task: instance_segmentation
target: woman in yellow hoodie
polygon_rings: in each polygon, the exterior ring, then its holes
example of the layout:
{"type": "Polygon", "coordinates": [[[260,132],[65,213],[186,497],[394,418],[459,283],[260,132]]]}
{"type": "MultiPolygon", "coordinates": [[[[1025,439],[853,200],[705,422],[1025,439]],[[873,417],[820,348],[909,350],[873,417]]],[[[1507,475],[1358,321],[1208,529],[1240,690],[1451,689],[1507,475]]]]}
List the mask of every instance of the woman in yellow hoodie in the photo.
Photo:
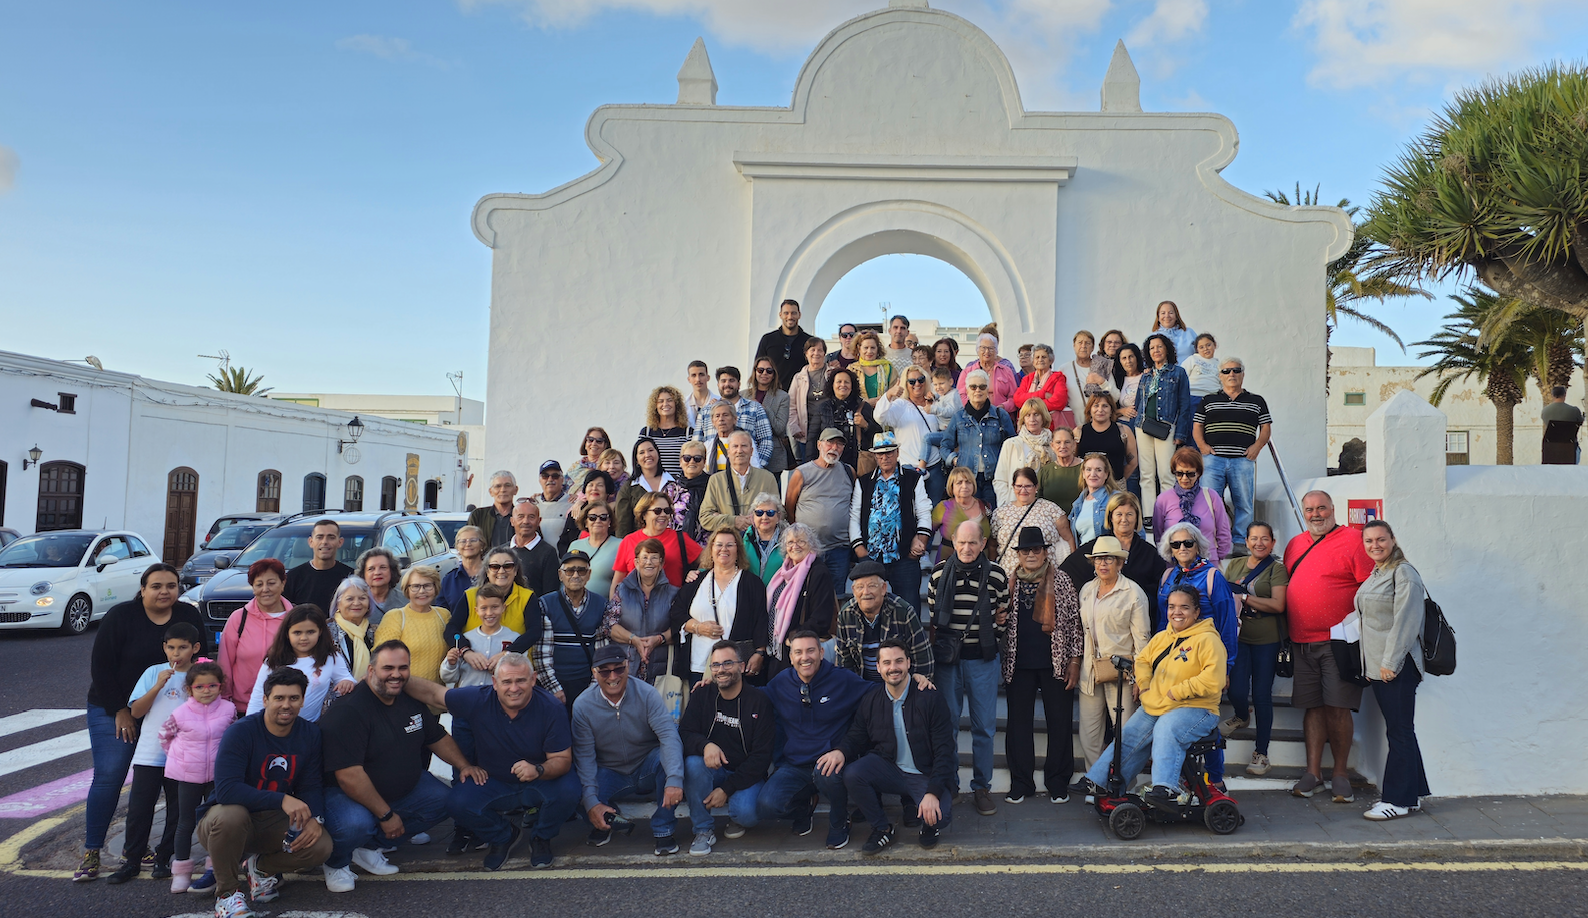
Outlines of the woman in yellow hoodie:
{"type": "MultiPolygon", "coordinates": [[[[1173,808],[1180,781],[1180,772],[1188,747],[1214,729],[1218,722],[1220,697],[1226,683],[1226,650],[1213,621],[1200,617],[1200,599],[1194,589],[1181,586],[1170,591],[1166,605],[1168,627],[1154,636],[1135,660],[1135,692],[1141,705],[1122,730],[1124,746],[1122,768],[1127,779],[1138,774],[1151,757],[1153,789],[1146,795],[1147,803],[1163,808],[1173,808]]],[[[1106,781],[1115,750],[1111,743],[1084,778],[1088,794],[1107,795],[1106,781]]]]}

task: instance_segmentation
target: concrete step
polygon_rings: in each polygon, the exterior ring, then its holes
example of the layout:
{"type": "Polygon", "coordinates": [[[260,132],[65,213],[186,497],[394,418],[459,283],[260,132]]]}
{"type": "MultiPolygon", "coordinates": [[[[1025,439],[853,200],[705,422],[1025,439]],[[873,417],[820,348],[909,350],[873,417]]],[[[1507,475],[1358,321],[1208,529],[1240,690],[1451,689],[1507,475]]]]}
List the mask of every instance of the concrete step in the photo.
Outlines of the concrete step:
{"type": "MultiPolygon", "coordinates": [[[[1281,731],[1276,731],[1269,748],[1270,763],[1275,769],[1288,768],[1301,769],[1305,764],[1305,749],[1298,730],[1292,735],[1288,730],[1282,738],[1281,731]]],[[[1253,756],[1252,740],[1239,738],[1239,732],[1236,737],[1227,741],[1225,755],[1227,773],[1238,773],[1253,756]]],[[[966,728],[960,731],[957,744],[961,766],[972,765],[973,737],[966,728]]],[[[1006,749],[1006,733],[1001,729],[993,736],[994,768],[1007,767],[1006,749]]],[[[1047,754],[1049,737],[1044,731],[1033,734],[1037,768],[1041,768],[1047,754]]],[[[1072,756],[1079,761],[1081,753],[1078,736],[1072,736],[1071,745],[1072,756]]],[[[1332,758],[1326,746],[1323,759],[1325,768],[1332,768],[1332,758]]]]}

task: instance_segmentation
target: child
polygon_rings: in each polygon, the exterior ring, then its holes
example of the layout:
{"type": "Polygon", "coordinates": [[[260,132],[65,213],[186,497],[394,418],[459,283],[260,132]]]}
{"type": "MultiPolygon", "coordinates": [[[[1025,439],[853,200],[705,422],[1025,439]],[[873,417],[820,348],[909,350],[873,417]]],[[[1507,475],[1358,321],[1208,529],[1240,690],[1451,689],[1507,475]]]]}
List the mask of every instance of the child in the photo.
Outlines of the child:
{"type": "MultiPolygon", "coordinates": [[[[228,702],[219,704],[224,678],[220,665],[209,660],[192,664],[186,675],[187,700],[172,711],[158,731],[158,742],[166,754],[165,777],[176,786],[176,802],[174,811],[168,796],[166,819],[168,826],[175,826],[174,851],[175,860],[171,863],[172,893],[178,893],[190,890],[192,869],[191,844],[196,825],[196,808],[213,789],[214,764],[222,735],[235,717],[235,707],[228,702]]],[[[209,891],[215,884],[210,863],[206,860],[206,873],[199,883],[191,885],[192,891],[209,891]]]]}
{"type": "Polygon", "coordinates": [[[271,671],[284,666],[291,666],[304,672],[310,680],[300,716],[309,721],[317,721],[329,700],[352,691],[356,686],[346,659],[333,642],[325,615],[317,606],[306,603],[295,607],[286,613],[260,668],[246,710],[247,715],[258,713],[264,709],[264,684],[271,671]]]}
{"type": "MultiPolygon", "coordinates": [[[[939,419],[939,431],[927,434],[923,441],[922,449],[923,454],[917,458],[915,463],[921,470],[926,467],[926,451],[934,447],[940,447],[943,439],[943,434],[953,422],[954,416],[960,411],[962,406],[952,371],[945,367],[938,367],[932,371],[932,385],[936,397],[930,412],[939,419]]],[[[943,456],[946,468],[948,456],[943,456]]]]}
{"type": "MultiPolygon", "coordinates": [[[[149,839],[156,803],[163,789],[168,813],[177,803],[177,788],[165,774],[166,756],[153,729],[141,731],[132,759],[133,777],[127,814],[123,865],[106,880],[111,885],[123,884],[139,875],[149,839]]],[[[153,664],[142,673],[129,698],[132,717],[153,724],[162,723],[184,700],[184,684],[194,653],[202,647],[202,638],[197,628],[186,622],[175,622],[165,630],[163,646],[168,664],[153,664]]],[[[160,842],[155,851],[152,874],[157,879],[171,876],[170,864],[177,827],[168,819],[160,842]]]]}
{"type": "MultiPolygon", "coordinates": [[[[520,634],[500,624],[512,587],[488,583],[476,590],[475,609],[481,621],[480,627],[451,638],[452,645],[440,667],[442,683],[463,687],[490,685],[492,681],[491,667],[497,658],[520,634]]],[[[470,761],[474,761],[475,748],[469,723],[454,715],[452,725],[453,737],[463,755],[470,761]]],[[[465,828],[455,827],[453,838],[447,850],[449,854],[458,855],[474,848],[479,844],[465,828]]],[[[453,784],[457,787],[462,775],[454,768],[453,784]]]]}
{"type": "Polygon", "coordinates": [[[1213,336],[1207,332],[1196,336],[1195,343],[1196,352],[1183,360],[1181,365],[1188,375],[1191,394],[1196,399],[1222,390],[1218,362],[1215,358],[1217,343],[1213,336]]]}

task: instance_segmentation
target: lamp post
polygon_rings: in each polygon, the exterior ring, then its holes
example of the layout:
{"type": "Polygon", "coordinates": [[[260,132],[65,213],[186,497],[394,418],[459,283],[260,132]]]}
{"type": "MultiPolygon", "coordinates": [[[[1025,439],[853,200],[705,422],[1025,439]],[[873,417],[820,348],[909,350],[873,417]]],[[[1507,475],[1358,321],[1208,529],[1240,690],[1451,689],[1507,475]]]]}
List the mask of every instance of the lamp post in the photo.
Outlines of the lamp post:
{"type": "Polygon", "coordinates": [[[25,471],[29,468],[30,464],[34,467],[38,467],[42,456],[42,451],[36,444],[27,454],[28,458],[23,461],[23,470],[25,471]]]}
{"type": "Polygon", "coordinates": [[[338,439],[338,452],[342,453],[345,447],[356,443],[363,434],[365,426],[356,415],[346,426],[350,439],[346,440],[338,439]]]}

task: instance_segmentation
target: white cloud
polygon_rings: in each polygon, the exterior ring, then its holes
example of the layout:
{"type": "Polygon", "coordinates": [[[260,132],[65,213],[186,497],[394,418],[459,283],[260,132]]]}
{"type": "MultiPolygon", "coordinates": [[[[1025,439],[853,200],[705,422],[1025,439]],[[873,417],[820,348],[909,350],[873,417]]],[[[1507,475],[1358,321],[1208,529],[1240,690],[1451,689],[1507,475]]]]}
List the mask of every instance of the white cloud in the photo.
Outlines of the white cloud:
{"type": "Polygon", "coordinates": [[[337,40],[335,44],[338,49],[368,54],[390,61],[419,63],[446,70],[450,65],[445,61],[432,55],[414,50],[408,39],[367,34],[360,34],[337,40]]]}
{"type": "Polygon", "coordinates": [[[457,0],[465,10],[490,5],[506,5],[521,8],[524,20],[535,26],[577,27],[593,16],[610,11],[646,12],[660,16],[686,16],[698,18],[712,34],[732,43],[744,45],[763,51],[787,51],[810,45],[837,24],[878,7],[878,0],[671,0],[457,0]]]}
{"type": "Polygon", "coordinates": [[[14,150],[4,145],[0,145],[0,194],[8,192],[14,187],[15,178],[20,166],[20,159],[14,150]]]}
{"type": "Polygon", "coordinates": [[[1481,76],[1532,62],[1530,51],[1547,33],[1543,15],[1552,7],[1568,7],[1581,0],[1303,0],[1293,21],[1297,28],[1311,33],[1319,61],[1308,76],[1312,83],[1346,89],[1398,78],[1433,80],[1481,76]]]}
{"type": "Polygon", "coordinates": [[[1133,28],[1125,40],[1129,46],[1145,46],[1176,42],[1195,34],[1200,33],[1208,17],[1208,6],[1206,0],[1157,0],[1155,7],[1150,14],[1133,28]]]}

